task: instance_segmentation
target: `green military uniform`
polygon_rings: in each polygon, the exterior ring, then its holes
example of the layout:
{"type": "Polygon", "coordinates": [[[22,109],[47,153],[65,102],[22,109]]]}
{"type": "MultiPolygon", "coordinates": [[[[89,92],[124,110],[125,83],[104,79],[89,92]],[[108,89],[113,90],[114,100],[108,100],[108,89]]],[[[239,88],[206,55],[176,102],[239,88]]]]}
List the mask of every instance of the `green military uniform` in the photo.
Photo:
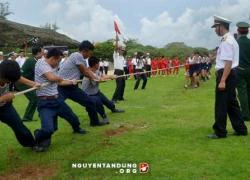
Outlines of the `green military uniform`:
{"type": "MultiPolygon", "coordinates": [[[[23,119],[23,121],[32,121],[33,119],[33,117],[37,107],[37,103],[38,99],[37,100],[36,92],[34,91],[32,91],[25,94],[26,97],[29,101],[28,105],[25,112],[23,119]]],[[[29,58],[31,59],[27,59],[25,63],[23,65],[21,70],[22,76],[30,80],[34,81],[34,77],[35,65],[37,61],[35,58],[29,58]]],[[[28,89],[29,87],[25,85],[21,84],[16,84],[17,89],[20,91],[22,91],[28,89]]]]}
{"type": "Polygon", "coordinates": [[[239,100],[240,101],[242,116],[245,121],[249,121],[250,119],[250,39],[247,38],[248,28],[249,28],[249,24],[244,22],[240,22],[238,23],[237,23],[239,35],[239,37],[237,41],[239,45],[240,51],[239,63],[238,72],[239,79],[237,87],[239,100]]]}

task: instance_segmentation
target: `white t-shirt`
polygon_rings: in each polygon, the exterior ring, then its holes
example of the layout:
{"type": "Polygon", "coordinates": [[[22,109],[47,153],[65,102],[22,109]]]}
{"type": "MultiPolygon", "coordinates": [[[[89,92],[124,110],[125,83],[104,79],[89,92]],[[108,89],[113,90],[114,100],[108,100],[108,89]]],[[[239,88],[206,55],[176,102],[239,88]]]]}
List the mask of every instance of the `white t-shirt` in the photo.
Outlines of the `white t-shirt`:
{"type": "Polygon", "coordinates": [[[136,59],[136,68],[134,69],[143,69],[145,60],[143,59],[136,59]]]}
{"type": "Polygon", "coordinates": [[[120,56],[119,53],[114,51],[113,57],[114,61],[114,69],[116,69],[123,70],[123,66],[124,58],[121,54],[120,56]]]}
{"type": "Polygon", "coordinates": [[[189,58],[188,60],[189,64],[194,64],[195,63],[194,56],[193,58],[189,58]]]}
{"type": "Polygon", "coordinates": [[[136,58],[134,58],[136,57],[132,58],[131,63],[134,65],[136,65],[136,58]]]}
{"type": "Polygon", "coordinates": [[[108,61],[104,61],[103,65],[105,66],[103,67],[108,67],[109,66],[109,62],[108,61]]]}
{"type": "Polygon", "coordinates": [[[22,67],[26,59],[24,58],[26,57],[22,57],[20,56],[16,58],[16,62],[18,63],[20,68],[22,67]]]}
{"type": "Polygon", "coordinates": [[[103,67],[104,65],[103,61],[100,61],[99,64],[100,67],[103,67]]]}
{"type": "Polygon", "coordinates": [[[232,68],[234,68],[238,66],[239,64],[239,48],[238,44],[233,36],[229,33],[229,32],[225,34],[222,39],[218,49],[217,52],[215,69],[218,70],[223,69],[225,66],[225,61],[232,61],[232,68]]]}
{"type": "Polygon", "coordinates": [[[127,67],[127,61],[124,59],[123,63],[123,67],[127,67]]]}
{"type": "Polygon", "coordinates": [[[150,57],[146,57],[146,63],[147,65],[151,65],[151,58],[150,57]]]}

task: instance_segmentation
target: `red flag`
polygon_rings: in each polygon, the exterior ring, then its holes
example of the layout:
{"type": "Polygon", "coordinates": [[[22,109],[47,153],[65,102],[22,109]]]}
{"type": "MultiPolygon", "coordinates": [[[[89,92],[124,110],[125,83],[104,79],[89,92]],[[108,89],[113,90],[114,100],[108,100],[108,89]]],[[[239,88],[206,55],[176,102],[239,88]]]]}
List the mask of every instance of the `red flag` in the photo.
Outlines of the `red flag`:
{"type": "Polygon", "coordinates": [[[116,33],[121,34],[120,29],[119,31],[118,23],[117,25],[116,21],[114,21],[114,28],[116,33]]]}

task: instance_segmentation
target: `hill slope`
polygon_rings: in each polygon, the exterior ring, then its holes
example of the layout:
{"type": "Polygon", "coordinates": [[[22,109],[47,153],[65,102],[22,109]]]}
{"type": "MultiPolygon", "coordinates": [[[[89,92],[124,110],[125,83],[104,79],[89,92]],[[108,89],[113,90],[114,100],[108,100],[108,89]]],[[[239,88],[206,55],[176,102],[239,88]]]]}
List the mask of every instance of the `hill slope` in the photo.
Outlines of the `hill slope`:
{"type": "Polygon", "coordinates": [[[33,37],[39,37],[40,39],[40,43],[43,45],[52,45],[50,44],[59,45],[66,45],[73,48],[78,46],[79,42],[70,38],[67,36],[63,34],[58,33],[52,30],[41,28],[23,24],[5,20],[0,19],[0,35],[1,33],[0,40],[0,47],[7,46],[5,45],[16,47],[22,46],[22,44],[26,41],[27,41],[33,37]]]}

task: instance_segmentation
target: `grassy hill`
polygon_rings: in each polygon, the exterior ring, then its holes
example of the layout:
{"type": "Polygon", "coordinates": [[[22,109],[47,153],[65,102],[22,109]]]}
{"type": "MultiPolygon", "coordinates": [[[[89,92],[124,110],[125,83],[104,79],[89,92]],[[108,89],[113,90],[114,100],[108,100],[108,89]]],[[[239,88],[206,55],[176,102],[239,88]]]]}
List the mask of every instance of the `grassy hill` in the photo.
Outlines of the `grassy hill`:
{"type": "Polygon", "coordinates": [[[74,48],[78,46],[79,42],[70,38],[67,36],[63,34],[61,34],[52,30],[36,27],[19,23],[14,22],[7,20],[0,19],[0,35],[1,33],[0,40],[0,47],[8,46],[13,47],[20,47],[26,41],[34,37],[39,37],[40,39],[40,43],[43,45],[52,45],[50,44],[59,45],[66,45],[70,47],[70,48],[74,48]]]}
{"type": "MultiPolygon", "coordinates": [[[[117,104],[117,107],[127,110],[124,114],[112,114],[107,111],[111,121],[110,125],[103,127],[92,128],[88,126],[88,119],[84,108],[70,101],[66,101],[74,110],[80,118],[83,128],[89,129],[89,134],[83,136],[72,134],[72,130],[64,120],[59,119],[59,129],[54,135],[52,141],[52,145],[48,152],[42,153],[37,153],[33,152],[29,149],[22,148],[15,139],[12,132],[4,124],[0,123],[0,179],[20,179],[25,178],[34,179],[38,178],[45,179],[155,179],[249,179],[250,169],[250,158],[249,154],[250,144],[250,137],[237,137],[230,135],[226,139],[216,140],[207,139],[207,134],[212,133],[212,125],[214,121],[214,76],[210,81],[203,83],[199,89],[183,89],[184,74],[182,71],[179,76],[159,77],[150,79],[146,90],[133,91],[134,80],[128,80],[126,85],[125,96],[126,100],[117,104]],[[135,163],[146,162],[150,164],[150,172],[146,174],[119,174],[115,169],[72,169],[72,163],[90,163],[92,162],[113,162],[124,163],[131,162],[135,163]]],[[[24,97],[17,97],[14,102],[15,107],[22,116],[25,108],[26,100],[24,97]]],[[[111,81],[101,85],[101,88],[108,97],[111,97],[115,87],[115,83],[111,81]]],[[[32,131],[40,126],[40,121],[25,123],[32,131]]],[[[229,122],[228,127],[229,133],[233,132],[229,122]]]]}

